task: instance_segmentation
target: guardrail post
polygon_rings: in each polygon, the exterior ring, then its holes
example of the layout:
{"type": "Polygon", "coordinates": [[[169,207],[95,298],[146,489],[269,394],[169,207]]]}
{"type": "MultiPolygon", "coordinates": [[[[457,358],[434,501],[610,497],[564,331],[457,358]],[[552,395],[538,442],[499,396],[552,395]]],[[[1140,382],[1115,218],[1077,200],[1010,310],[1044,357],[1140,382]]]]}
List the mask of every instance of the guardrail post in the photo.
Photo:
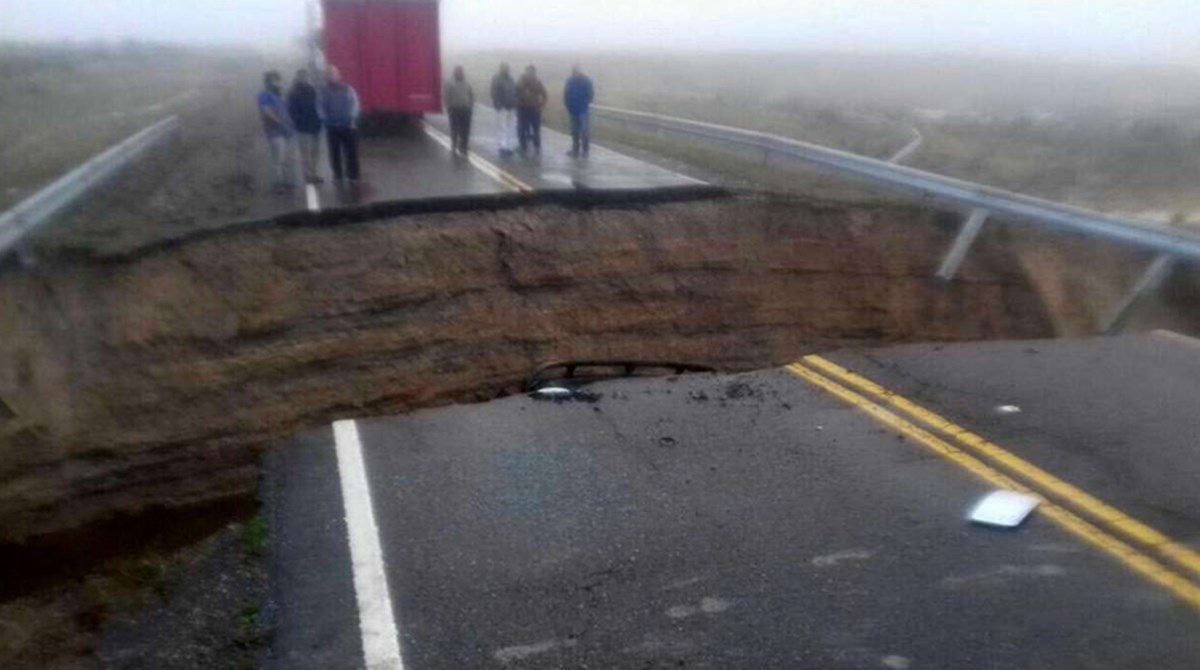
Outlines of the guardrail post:
{"type": "Polygon", "coordinates": [[[1162,254],[1157,256],[1123,300],[1113,312],[1106,323],[1103,332],[1107,335],[1117,335],[1123,331],[1134,314],[1138,305],[1146,295],[1156,290],[1167,278],[1173,266],[1175,258],[1168,254],[1162,254]]]}
{"type": "Polygon", "coordinates": [[[962,226],[956,239],[944,258],[937,275],[941,280],[950,281],[956,275],[968,252],[981,231],[984,224],[989,215],[987,210],[980,208],[975,208],[970,214],[962,226]]]}

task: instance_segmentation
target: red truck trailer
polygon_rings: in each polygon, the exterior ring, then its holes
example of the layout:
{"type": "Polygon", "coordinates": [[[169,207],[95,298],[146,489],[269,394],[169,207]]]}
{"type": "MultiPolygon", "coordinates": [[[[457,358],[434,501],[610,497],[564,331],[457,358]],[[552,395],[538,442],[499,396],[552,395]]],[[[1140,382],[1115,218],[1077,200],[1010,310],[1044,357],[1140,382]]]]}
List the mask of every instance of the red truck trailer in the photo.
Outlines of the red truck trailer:
{"type": "Polygon", "coordinates": [[[442,104],[439,5],[438,0],[323,0],[326,62],[340,69],[346,80],[358,90],[364,114],[376,115],[440,113],[442,104]]]}

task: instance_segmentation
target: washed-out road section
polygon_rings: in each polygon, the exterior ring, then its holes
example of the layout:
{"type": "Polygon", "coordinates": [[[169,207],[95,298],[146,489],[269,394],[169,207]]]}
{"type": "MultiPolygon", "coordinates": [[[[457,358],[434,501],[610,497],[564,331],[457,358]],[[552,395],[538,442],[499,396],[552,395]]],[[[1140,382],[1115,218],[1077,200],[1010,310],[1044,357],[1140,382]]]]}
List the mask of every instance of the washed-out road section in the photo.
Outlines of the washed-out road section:
{"type": "MultiPolygon", "coordinates": [[[[778,369],[733,376],[708,375],[602,382],[569,402],[524,397],[355,422],[399,644],[405,667],[638,668],[681,667],[742,668],[1195,667],[1200,654],[1197,611],[1036,513],[1024,527],[1008,533],[970,525],[964,515],[991,486],[794,374],[778,369]]],[[[1119,340],[900,348],[844,353],[834,358],[886,376],[934,407],[995,436],[1018,455],[1084,485],[1185,540],[1200,537],[1196,521],[1151,513],[1176,503],[1200,462],[1164,435],[1196,435],[1196,415],[1146,389],[1193,396],[1199,384],[1193,348],[1184,343],[1149,336],[1119,340]],[[1132,457],[1140,474],[1110,484],[1087,474],[1118,462],[1110,442],[1151,436],[1146,431],[1164,433],[1132,457]],[[1112,397],[1090,411],[1072,390],[1101,387],[1112,397]],[[1001,404],[1020,405],[1022,412],[996,412],[1001,404]]],[[[269,505],[278,542],[274,568],[278,631],[271,662],[278,668],[358,668],[364,663],[355,586],[334,430],[311,431],[278,453],[268,469],[269,505]]]]}

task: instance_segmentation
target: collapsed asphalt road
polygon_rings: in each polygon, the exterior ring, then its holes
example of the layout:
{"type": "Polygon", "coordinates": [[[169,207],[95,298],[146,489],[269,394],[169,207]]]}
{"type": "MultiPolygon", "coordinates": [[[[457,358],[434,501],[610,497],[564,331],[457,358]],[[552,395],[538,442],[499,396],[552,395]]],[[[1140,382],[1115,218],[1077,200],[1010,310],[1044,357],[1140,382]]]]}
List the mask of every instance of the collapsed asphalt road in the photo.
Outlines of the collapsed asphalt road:
{"type": "MultiPolygon", "coordinates": [[[[572,402],[547,402],[524,396],[474,406],[425,411],[399,418],[352,422],[309,433],[272,457],[267,499],[277,536],[274,590],[277,630],[270,668],[386,668],[390,653],[402,656],[405,668],[736,668],[1195,667],[1200,655],[1196,613],[1185,598],[1147,579],[1059,523],[1053,499],[1018,531],[1000,532],[967,524],[964,512],[993,486],[788,370],[606,382],[590,387],[595,396],[572,402]],[[353,472],[353,454],[360,454],[362,480],[355,485],[353,472]],[[378,527],[364,534],[363,513],[378,527]]],[[[1185,471],[1149,451],[1144,466],[1178,482],[1185,471]]],[[[1175,430],[1196,432],[1195,416],[1173,412],[1175,430]]],[[[1092,359],[1120,354],[1080,344],[1092,359]]],[[[1032,459],[1021,441],[1007,445],[1032,459]]],[[[1098,414],[1096,424],[1120,419],[1098,414]]],[[[1153,499],[1154,489],[1132,492],[1153,499]]]]}

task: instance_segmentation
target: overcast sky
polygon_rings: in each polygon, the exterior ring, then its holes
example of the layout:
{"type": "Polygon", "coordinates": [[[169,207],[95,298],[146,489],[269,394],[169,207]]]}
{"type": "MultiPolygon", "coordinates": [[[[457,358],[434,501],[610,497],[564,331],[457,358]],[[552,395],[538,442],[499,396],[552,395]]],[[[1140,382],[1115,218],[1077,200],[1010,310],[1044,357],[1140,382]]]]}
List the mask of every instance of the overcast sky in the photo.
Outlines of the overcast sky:
{"type": "MultiPolygon", "coordinates": [[[[620,48],[711,50],[728,49],[812,49],[865,52],[908,51],[967,51],[991,55],[1022,55],[1146,62],[1181,62],[1200,66],[1200,0],[442,0],[444,40],[447,49],[564,49],[581,51],[620,48]]],[[[303,31],[306,0],[0,0],[0,37],[38,40],[139,38],[188,43],[241,43],[272,47],[290,43],[303,31]]]]}

